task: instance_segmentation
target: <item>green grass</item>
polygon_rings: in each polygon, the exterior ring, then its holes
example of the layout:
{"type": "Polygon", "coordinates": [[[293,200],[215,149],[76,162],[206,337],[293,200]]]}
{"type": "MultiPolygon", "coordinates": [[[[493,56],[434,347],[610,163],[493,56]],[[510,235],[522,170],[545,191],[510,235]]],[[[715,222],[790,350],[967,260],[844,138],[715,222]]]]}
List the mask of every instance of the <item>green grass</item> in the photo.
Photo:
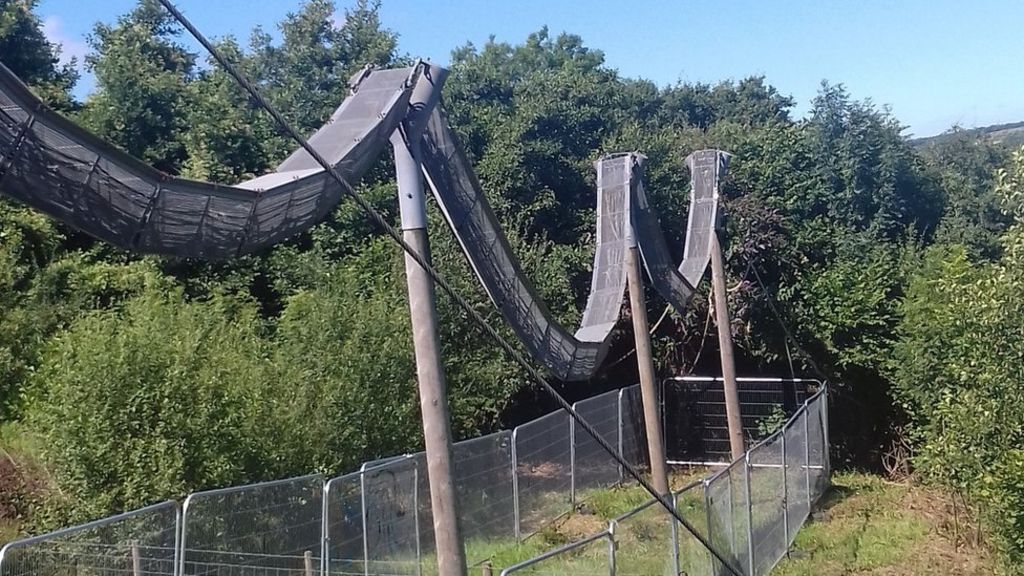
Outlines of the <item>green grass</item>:
{"type": "Polygon", "coordinates": [[[821,505],[820,521],[811,522],[798,534],[789,558],[784,559],[773,572],[773,576],[836,576],[849,574],[899,576],[980,576],[994,573],[994,565],[985,550],[958,543],[956,535],[949,532],[950,524],[946,509],[948,498],[938,492],[908,484],[890,483],[872,474],[838,474],[833,480],[833,488],[821,505]]]}

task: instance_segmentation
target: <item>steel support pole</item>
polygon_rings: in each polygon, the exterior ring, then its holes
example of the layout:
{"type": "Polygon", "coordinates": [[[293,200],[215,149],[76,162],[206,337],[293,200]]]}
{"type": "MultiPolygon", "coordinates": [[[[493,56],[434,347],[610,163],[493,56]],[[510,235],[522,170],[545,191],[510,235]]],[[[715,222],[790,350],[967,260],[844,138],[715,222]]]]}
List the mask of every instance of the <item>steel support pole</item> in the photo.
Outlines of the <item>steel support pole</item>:
{"type": "Polygon", "coordinates": [[[721,358],[723,381],[731,454],[734,461],[742,457],[745,451],[740,404],[736,382],[734,356],[726,289],[722,252],[717,232],[715,232],[712,239],[711,256],[714,302],[721,358]]]}
{"type": "Polygon", "coordinates": [[[652,482],[656,490],[663,495],[669,493],[668,477],[658,398],[646,305],[641,277],[640,262],[634,233],[626,256],[627,279],[640,380],[640,384],[652,477],[652,482]]]}
{"type": "Polygon", "coordinates": [[[361,520],[363,552],[364,572],[364,576],[370,576],[370,571],[369,544],[368,537],[368,516],[366,486],[366,463],[362,463],[360,470],[360,498],[361,520]]]}
{"type": "Polygon", "coordinates": [[[809,423],[809,416],[810,412],[808,403],[804,401],[804,425],[805,443],[804,441],[805,480],[806,496],[808,509],[807,514],[809,518],[813,504],[813,497],[811,489],[810,462],[810,446],[809,423]]]}
{"type": "MultiPolygon", "coordinates": [[[[679,540],[678,523],[673,518],[670,524],[670,536],[672,539],[672,544],[671,548],[672,554],[672,565],[674,570],[673,574],[677,575],[682,573],[680,562],[680,551],[679,540]]],[[[674,491],[671,495],[671,502],[674,510],[678,510],[678,495],[674,491]]]]}
{"type": "MultiPolygon", "coordinates": [[[[617,430],[618,452],[619,457],[624,459],[624,428],[623,405],[623,398],[625,389],[619,389],[617,397],[617,422],[618,426],[617,430]]],[[[623,466],[619,463],[618,468],[619,481],[621,485],[624,481],[625,476],[623,466]]]]}
{"type": "Polygon", "coordinates": [[[749,564],[749,570],[750,574],[754,574],[756,569],[754,549],[755,551],[753,535],[754,531],[753,522],[753,512],[750,465],[750,452],[745,452],[744,457],[745,489],[745,494],[747,513],[747,540],[749,564]]]}
{"type": "Polygon", "coordinates": [[[517,443],[519,426],[513,429],[511,436],[511,445],[512,487],[514,527],[514,531],[516,542],[521,542],[520,507],[518,473],[518,454],[517,443]]]}
{"type": "MultiPolygon", "coordinates": [[[[568,418],[569,429],[570,449],[570,503],[575,505],[576,501],[576,436],[575,431],[576,427],[576,423],[574,419],[568,418]]],[[[573,411],[576,411],[576,404],[572,404],[573,411]]]]}
{"type": "Polygon", "coordinates": [[[422,548],[421,544],[419,500],[419,465],[417,459],[412,462],[414,466],[413,489],[413,506],[415,534],[416,564],[416,576],[422,576],[422,548]]]}
{"type": "Polygon", "coordinates": [[[829,426],[830,388],[826,381],[823,393],[819,398],[820,405],[819,409],[821,424],[823,432],[823,456],[825,473],[826,485],[830,485],[831,481],[831,472],[829,426]]]}
{"type": "Polygon", "coordinates": [[[611,520],[609,524],[608,532],[609,536],[609,543],[608,547],[609,559],[609,576],[616,576],[617,562],[616,552],[617,550],[616,534],[617,530],[617,524],[615,520],[611,520]]]}
{"type": "MultiPolygon", "coordinates": [[[[405,263],[423,428],[439,576],[466,576],[467,570],[465,553],[459,527],[456,494],[453,482],[452,445],[445,376],[442,361],[433,281],[416,261],[406,253],[405,263]]],[[[416,156],[418,140],[407,144],[397,130],[392,138],[402,220],[403,238],[420,256],[429,261],[430,256],[422,175],[419,161],[416,156]]]]}
{"type": "MultiPolygon", "coordinates": [[[[707,538],[708,542],[711,546],[715,546],[713,514],[713,503],[710,494],[709,488],[710,484],[708,480],[704,479],[702,483],[702,489],[704,502],[707,530],[707,538]]],[[[711,576],[716,576],[720,565],[714,556],[709,551],[708,556],[711,569],[711,576]]]]}
{"type": "Polygon", "coordinates": [[[786,428],[783,428],[781,435],[782,467],[781,469],[783,477],[782,488],[783,489],[782,502],[784,537],[787,549],[787,555],[790,542],[789,515],[789,501],[788,478],[788,458],[787,451],[786,428]]]}

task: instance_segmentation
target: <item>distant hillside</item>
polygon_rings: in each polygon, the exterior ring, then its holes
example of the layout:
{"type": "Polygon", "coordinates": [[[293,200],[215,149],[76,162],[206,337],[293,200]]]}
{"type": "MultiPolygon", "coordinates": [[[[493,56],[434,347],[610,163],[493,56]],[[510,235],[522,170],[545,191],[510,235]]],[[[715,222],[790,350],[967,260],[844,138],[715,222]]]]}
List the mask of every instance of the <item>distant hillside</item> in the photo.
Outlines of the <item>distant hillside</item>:
{"type": "Polygon", "coordinates": [[[1024,145],[1024,122],[1016,122],[969,129],[956,129],[934,136],[910,140],[911,144],[917,147],[924,147],[933,146],[947,141],[959,135],[965,134],[988,140],[995,143],[1001,143],[1011,146],[1017,146],[1024,145]]]}

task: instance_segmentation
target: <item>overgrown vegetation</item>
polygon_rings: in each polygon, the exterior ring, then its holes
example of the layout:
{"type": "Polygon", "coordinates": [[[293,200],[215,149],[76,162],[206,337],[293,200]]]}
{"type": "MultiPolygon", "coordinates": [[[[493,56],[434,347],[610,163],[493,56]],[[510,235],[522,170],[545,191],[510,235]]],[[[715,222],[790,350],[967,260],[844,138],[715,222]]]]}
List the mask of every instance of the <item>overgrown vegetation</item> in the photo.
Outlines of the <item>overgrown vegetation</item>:
{"type": "Polygon", "coordinates": [[[773,573],[782,576],[836,576],[847,574],[910,576],[988,576],[998,569],[986,548],[980,544],[973,516],[947,493],[906,483],[887,482],[875,476],[858,473],[841,473],[834,478],[834,486],[823,502],[816,518],[799,533],[789,556],[782,561],[773,573]]]}
{"type": "MultiPolygon", "coordinates": [[[[834,462],[876,467],[892,445],[913,447],[908,463],[925,479],[945,484],[979,508],[1009,572],[1024,562],[1024,397],[1021,388],[1024,222],[1024,159],[997,143],[961,131],[918,150],[901,135],[902,126],[887,110],[851,98],[841,85],[824,83],[805,118],[792,118],[793,101],[762,78],[663,87],[622,77],[578,37],[540,30],[518,45],[491,43],[454,49],[444,104],[527,272],[560,319],[574,321],[587,294],[593,234],[593,160],[605,152],[637,149],[647,153],[646,186],[677,252],[681,248],[688,189],[682,158],[698,147],[717,147],[735,153],[725,191],[730,299],[741,370],[788,374],[785,338],[769,305],[774,302],[795,337],[835,385],[834,462]]],[[[28,482],[2,511],[35,529],[137,506],[197,489],[304,473],[349,471],[364,459],[418,449],[420,428],[400,254],[346,202],[325,223],[264,253],[221,264],[134,256],[105,246],[17,204],[0,200],[0,406],[4,447],[18,473],[3,472],[4,482],[38,466],[45,482],[28,482]]],[[[86,64],[96,76],[97,90],[81,103],[70,97],[77,76],[46,40],[31,0],[0,0],[0,59],[60,110],[121,148],[168,172],[229,183],[268,171],[293,147],[219,68],[186,48],[176,25],[149,0],[116,21],[96,24],[86,64]]],[[[339,19],[330,0],[310,0],[279,24],[280,40],[257,28],[247,44],[225,37],[219,44],[302,131],[315,130],[341,100],[349,75],[369,62],[384,66],[406,63],[395,33],[382,27],[374,2],[359,0],[339,19]]],[[[457,435],[472,435],[548,409],[520,372],[442,298],[439,311],[457,435]]],[[[705,341],[706,298],[698,295],[687,314],[660,322],[655,345],[662,374],[715,369],[712,338],[705,341]]],[[[502,324],[437,214],[430,215],[436,263],[495,325],[502,324]]],[[[389,217],[396,218],[393,177],[386,158],[359,187],[389,217]]],[[[634,379],[630,362],[619,363],[598,381],[561,387],[572,398],[634,379]]],[[[798,353],[796,369],[810,366],[798,353]]],[[[652,313],[663,304],[650,295],[652,313]]]]}

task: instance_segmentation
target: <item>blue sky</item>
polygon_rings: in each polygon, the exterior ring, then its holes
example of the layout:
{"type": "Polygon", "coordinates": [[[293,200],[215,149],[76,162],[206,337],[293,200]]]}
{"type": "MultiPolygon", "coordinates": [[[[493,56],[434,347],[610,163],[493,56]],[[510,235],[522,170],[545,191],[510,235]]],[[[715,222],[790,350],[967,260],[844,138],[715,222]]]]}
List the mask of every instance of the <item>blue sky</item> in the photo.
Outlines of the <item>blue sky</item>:
{"type": "MultiPolygon", "coordinates": [[[[510,0],[499,2],[464,0],[382,0],[381,17],[386,26],[399,34],[399,51],[445,64],[452,49],[469,42],[482,46],[492,34],[497,40],[518,43],[546,24],[553,33],[565,31],[580,35],[588,46],[604,50],[607,63],[628,77],[643,77],[664,86],[678,81],[710,82],[762,74],[783,93],[796,98],[798,115],[805,112],[822,79],[845,84],[853,96],[888,105],[914,136],[937,134],[955,124],[968,127],[1024,120],[1024,2],[1017,0],[899,0],[817,0],[706,2],[659,0],[610,1],[510,0]]],[[[235,35],[245,40],[254,26],[262,25],[271,32],[287,12],[296,10],[301,0],[178,0],[178,6],[209,36],[235,35]]],[[[134,0],[41,0],[38,11],[51,38],[65,43],[67,55],[83,55],[87,49],[85,37],[96,21],[111,21],[134,6],[134,0]]],[[[338,0],[340,9],[351,4],[346,0],[338,0]]]]}

